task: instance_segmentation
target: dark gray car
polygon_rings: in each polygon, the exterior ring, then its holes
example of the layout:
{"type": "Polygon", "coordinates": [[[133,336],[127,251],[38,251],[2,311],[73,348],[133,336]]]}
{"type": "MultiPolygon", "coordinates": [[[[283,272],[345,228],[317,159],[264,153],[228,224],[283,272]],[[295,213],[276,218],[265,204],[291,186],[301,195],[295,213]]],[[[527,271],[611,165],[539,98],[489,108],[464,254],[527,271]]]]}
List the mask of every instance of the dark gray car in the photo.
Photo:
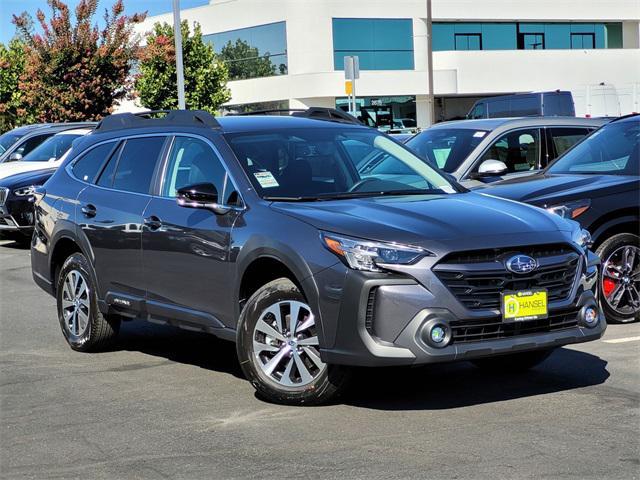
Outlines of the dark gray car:
{"type": "Polygon", "coordinates": [[[405,141],[407,146],[449,174],[468,188],[476,188],[506,178],[531,173],[544,168],[553,160],[611,119],[591,119],[571,117],[528,117],[524,118],[510,118],[452,121],[438,124],[405,141]]]}
{"type": "Polygon", "coordinates": [[[328,401],[343,389],[353,365],[374,366],[413,365],[469,359],[484,368],[519,370],[539,364],[556,347],[601,338],[606,326],[595,297],[599,259],[588,250],[589,236],[577,223],[526,205],[471,192],[450,181],[403,146],[373,129],[346,123],[295,117],[227,117],[217,120],[203,112],[177,111],[155,120],[129,115],[108,116],[95,132],[78,141],[64,165],[36,194],[36,229],[31,246],[34,281],[56,297],[60,326],[69,346],[80,351],[98,350],[113,342],[122,320],[140,318],[206,332],[235,342],[242,370],[263,397],[281,403],[312,404],[328,401]]]}

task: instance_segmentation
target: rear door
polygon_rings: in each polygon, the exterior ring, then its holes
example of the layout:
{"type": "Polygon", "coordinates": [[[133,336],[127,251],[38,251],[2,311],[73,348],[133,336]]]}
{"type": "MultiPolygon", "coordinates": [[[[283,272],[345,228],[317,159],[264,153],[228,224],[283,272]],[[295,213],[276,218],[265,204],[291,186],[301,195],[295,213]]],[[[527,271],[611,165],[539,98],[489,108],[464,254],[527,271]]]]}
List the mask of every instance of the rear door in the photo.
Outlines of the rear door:
{"type": "Polygon", "coordinates": [[[114,303],[136,312],[140,308],[144,295],[144,280],[142,274],[142,222],[144,209],[151,199],[150,190],[167,136],[146,136],[123,140],[104,167],[99,175],[95,184],[90,185],[81,192],[78,198],[77,212],[78,224],[91,250],[92,259],[98,278],[99,298],[104,299],[110,304],[114,303]]]}

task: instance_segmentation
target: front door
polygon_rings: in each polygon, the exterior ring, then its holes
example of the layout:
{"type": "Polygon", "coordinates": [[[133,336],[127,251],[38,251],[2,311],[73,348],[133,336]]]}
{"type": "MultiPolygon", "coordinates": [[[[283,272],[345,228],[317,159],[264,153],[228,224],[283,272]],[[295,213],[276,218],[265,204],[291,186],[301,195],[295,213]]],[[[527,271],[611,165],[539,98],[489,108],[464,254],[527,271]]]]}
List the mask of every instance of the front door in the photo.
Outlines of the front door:
{"type": "Polygon", "coordinates": [[[146,307],[150,316],[160,320],[178,320],[182,325],[200,329],[216,329],[234,326],[233,319],[225,318],[225,312],[233,311],[230,276],[231,270],[229,259],[233,225],[240,214],[237,209],[221,215],[205,208],[191,208],[178,205],[176,198],[178,188],[203,183],[212,183],[219,193],[218,203],[231,204],[237,201],[238,196],[218,155],[206,140],[188,136],[176,136],[171,146],[157,196],[153,197],[144,212],[143,241],[143,259],[145,282],[147,292],[146,307]]]}

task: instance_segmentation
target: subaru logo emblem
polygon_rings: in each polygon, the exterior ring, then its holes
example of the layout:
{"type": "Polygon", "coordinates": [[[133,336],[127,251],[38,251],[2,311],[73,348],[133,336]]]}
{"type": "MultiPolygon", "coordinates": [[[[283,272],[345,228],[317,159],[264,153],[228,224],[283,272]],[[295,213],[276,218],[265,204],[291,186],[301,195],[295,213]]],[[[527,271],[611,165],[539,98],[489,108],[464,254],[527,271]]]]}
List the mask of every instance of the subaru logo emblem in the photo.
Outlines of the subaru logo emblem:
{"type": "Polygon", "coordinates": [[[526,255],[517,255],[508,259],[506,263],[506,268],[510,271],[517,274],[525,274],[530,272],[536,269],[538,265],[537,261],[533,258],[526,255]]]}

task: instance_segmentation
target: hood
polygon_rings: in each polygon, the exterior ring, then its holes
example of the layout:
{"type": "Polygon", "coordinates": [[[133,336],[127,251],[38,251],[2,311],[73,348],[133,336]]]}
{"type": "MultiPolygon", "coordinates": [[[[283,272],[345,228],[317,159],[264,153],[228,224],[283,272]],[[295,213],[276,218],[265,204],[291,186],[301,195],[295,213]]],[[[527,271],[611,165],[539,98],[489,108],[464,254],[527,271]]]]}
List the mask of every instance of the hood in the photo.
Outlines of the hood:
{"type": "Polygon", "coordinates": [[[21,186],[35,184],[40,185],[50,178],[56,170],[55,168],[48,168],[46,169],[39,169],[39,170],[23,172],[0,179],[0,187],[16,188],[21,186]]]}
{"type": "Polygon", "coordinates": [[[7,177],[21,173],[42,170],[46,168],[56,168],[63,162],[60,160],[50,162],[44,162],[18,161],[0,164],[0,179],[3,179],[7,177]]]}
{"type": "Polygon", "coordinates": [[[272,208],[312,225],[321,230],[374,240],[404,243],[428,247],[430,241],[460,240],[474,237],[499,236],[510,237],[514,234],[539,234],[546,232],[571,231],[574,227],[573,223],[534,207],[473,192],[458,194],[368,198],[300,203],[273,203],[272,208]]]}
{"type": "Polygon", "coordinates": [[[542,172],[530,176],[514,178],[494,183],[482,189],[475,190],[486,194],[534,204],[542,206],[555,204],[568,199],[593,198],[604,195],[609,195],[634,189],[638,189],[640,178],[636,176],[614,175],[581,175],[559,174],[546,174],[542,172]]]}

